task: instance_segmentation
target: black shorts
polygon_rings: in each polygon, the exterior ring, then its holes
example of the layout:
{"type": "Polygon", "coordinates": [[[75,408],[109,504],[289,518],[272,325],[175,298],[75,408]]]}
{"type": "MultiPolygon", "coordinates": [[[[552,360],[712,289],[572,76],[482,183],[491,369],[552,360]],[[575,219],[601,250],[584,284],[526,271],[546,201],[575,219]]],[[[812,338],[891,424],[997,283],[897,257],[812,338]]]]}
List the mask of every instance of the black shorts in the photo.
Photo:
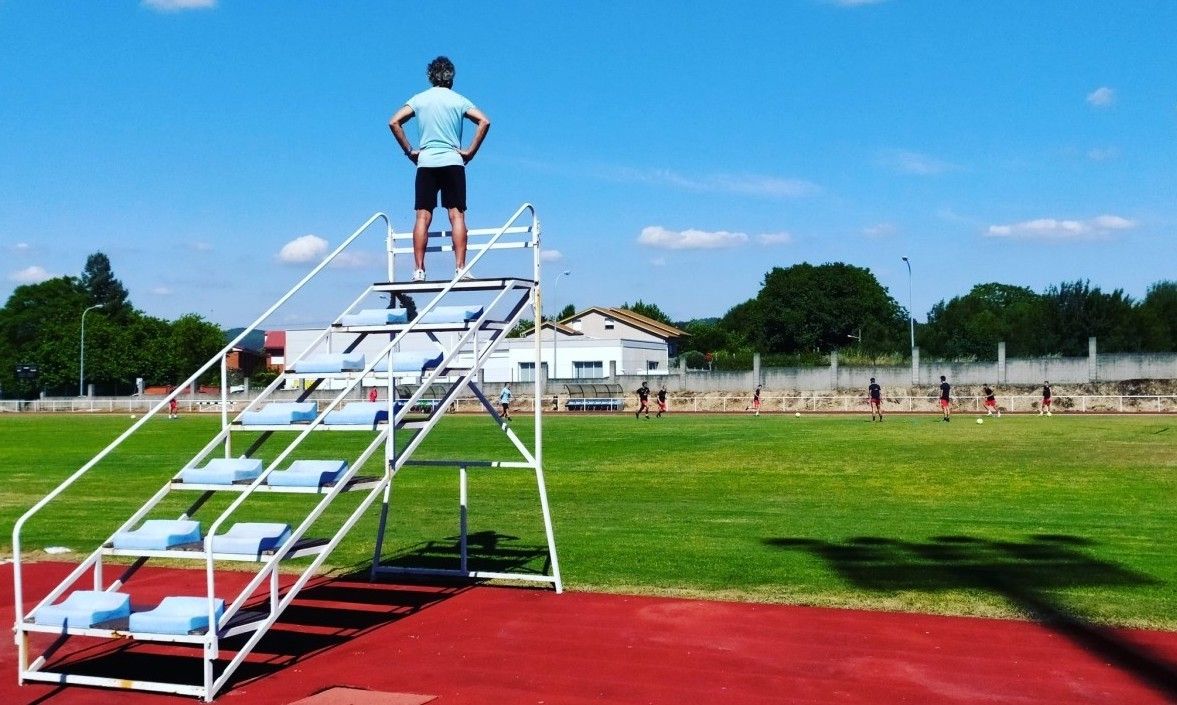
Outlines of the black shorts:
{"type": "Polygon", "coordinates": [[[452,165],[441,167],[417,167],[415,183],[415,210],[433,210],[437,205],[439,191],[442,208],[449,209],[455,208],[463,212],[467,211],[465,166],[452,165]]]}

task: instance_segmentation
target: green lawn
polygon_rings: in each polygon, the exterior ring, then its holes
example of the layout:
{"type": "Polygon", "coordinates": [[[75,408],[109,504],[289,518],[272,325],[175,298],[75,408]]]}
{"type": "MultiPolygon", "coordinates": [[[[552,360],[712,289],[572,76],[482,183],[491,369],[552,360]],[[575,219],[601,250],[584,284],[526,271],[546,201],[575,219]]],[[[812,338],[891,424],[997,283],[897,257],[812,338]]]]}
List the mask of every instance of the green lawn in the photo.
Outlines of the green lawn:
{"type": "MultiPolygon", "coordinates": [[[[568,588],[669,594],[976,615],[1021,615],[1059,610],[1100,622],[1177,629],[1177,417],[1004,417],[978,425],[963,414],[947,425],[930,416],[890,418],[873,425],[864,416],[678,416],[646,420],[625,416],[554,416],[545,417],[545,461],[562,571],[568,588]]],[[[155,420],[30,524],[23,543],[29,552],[57,544],[88,551],[211,437],[218,419],[187,416],[178,421],[155,420]]],[[[9,551],[15,517],[132,423],[126,416],[9,416],[0,417],[0,465],[6,480],[0,499],[0,542],[9,551]]],[[[471,470],[470,531],[497,536],[492,558],[541,567],[542,528],[531,473],[514,470],[471,470]]],[[[411,552],[429,559],[448,546],[456,530],[457,474],[451,469],[409,468],[396,480],[390,553],[411,552]]],[[[503,438],[486,418],[449,417],[422,447],[422,456],[513,458],[503,438]]],[[[311,499],[269,495],[241,517],[296,521],[311,499]]],[[[369,559],[376,522],[373,512],[330,560],[337,567],[369,559]]],[[[355,457],[361,441],[351,434],[322,433],[311,439],[320,457],[355,457]]],[[[520,417],[513,425],[529,442],[531,419],[520,417]]],[[[276,441],[262,455],[277,455],[276,441]]]]}

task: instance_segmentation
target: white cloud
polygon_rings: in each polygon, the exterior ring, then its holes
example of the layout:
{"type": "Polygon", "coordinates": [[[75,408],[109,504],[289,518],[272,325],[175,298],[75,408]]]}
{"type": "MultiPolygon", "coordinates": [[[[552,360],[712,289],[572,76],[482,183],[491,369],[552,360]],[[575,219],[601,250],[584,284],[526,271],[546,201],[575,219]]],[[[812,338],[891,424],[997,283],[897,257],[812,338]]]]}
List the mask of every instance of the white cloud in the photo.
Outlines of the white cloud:
{"type": "Polygon", "coordinates": [[[672,231],[659,226],[649,226],[642,229],[638,239],[639,244],[657,248],[674,250],[730,248],[742,245],[748,242],[749,236],[744,233],[721,231],[704,231],[692,229],[680,231],[672,231]]]}
{"type": "Polygon", "coordinates": [[[166,286],[160,286],[153,287],[150,291],[150,293],[160,296],[169,296],[173,294],[173,290],[166,286]]]}
{"type": "Polygon", "coordinates": [[[657,267],[663,267],[667,265],[667,261],[665,257],[655,257],[650,260],[650,265],[657,267]]]}
{"type": "Polygon", "coordinates": [[[881,238],[886,237],[895,233],[897,229],[894,225],[887,223],[880,223],[870,226],[864,227],[861,232],[864,236],[872,238],[881,238]]]}
{"type": "Polygon", "coordinates": [[[42,267],[37,265],[33,265],[12,273],[8,277],[9,280],[22,284],[31,284],[38,283],[54,277],[42,267]]]}
{"type": "Polygon", "coordinates": [[[1119,216],[1108,214],[1098,216],[1092,220],[1093,226],[1100,229],[1113,230],[1122,230],[1131,229],[1139,225],[1135,221],[1119,216]]]}
{"type": "Polygon", "coordinates": [[[211,243],[200,241],[192,241],[187,244],[188,249],[197,252],[210,252],[215,249],[211,243]]]}
{"type": "Polygon", "coordinates": [[[548,262],[553,262],[562,260],[564,257],[560,251],[555,249],[545,249],[541,251],[541,261],[548,262]]]}
{"type": "Polygon", "coordinates": [[[793,242],[793,237],[789,232],[783,232],[759,234],[757,237],[758,242],[764,246],[769,246],[789,244],[793,242]]]}
{"type": "Polygon", "coordinates": [[[1120,155],[1120,150],[1115,147],[1096,147],[1088,150],[1085,156],[1094,161],[1104,161],[1116,158],[1120,155]]]}
{"type": "Polygon", "coordinates": [[[1095,107],[1104,108],[1109,107],[1114,103],[1116,98],[1114,89],[1106,86],[1102,86],[1089,93],[1086,97],[1087,103],[1095,107]]]}
{"type": "Polygon", "coordinates": [[[689,176],[667,169],[636,170],[627,168],[614,171],[611,176],[620,180],[671,186],[692,191],[718,193],[733,193],[768,198],[797,198],[811,196],[820,192],[820,186],[802,179],[757,175],[716,174],[699,176],[689,176]]]}
{"type": "Polygon", "coordinates": [[[209,9],[214,8],[217,4],[217,0],[141,0],[141,6],[154,10],[164,12],[177,12],[196,9],[209,9]]]}
{"type": "Polygon", "coordinates": [[[285,244],[281,249],[277,257],[280,262],[288,264],[294,264],[305,263],[321,259],[327,252],[327,241],[317,236],[309,234],[295,239],[285,244]]]}
{"type": "Polygon", "coordinates": [[[880,152],[878,162],[885,167],[901,173],[925,176],[938,174],[957,170],[961,167],[949,162],[924,154],[908,150],[901,150],[893,149],[880,152]]]}
{"type": "Polygon", "coordinates": [[[1057,241],[1085,239],[1096,239],[1107,236],[1110,231],[1120,231],[1134,228],[1138,225],[1135,221],[1115,215],[1105,214],[1086,220],[1041,218],[1010,224],[990,225],[986,233],[988,237],[1023,239],[1053,240],[1057,241]]]}
{"type": "Polygon", "coordinates": [[[19,242],[10,246],[9,249],[16,252],[21,253],[27,253],[32,249],[30,244],[25,242],[19,242]]]}
{"type": "Polygon", "coordinates": [[[886,0],[827,0],[832,4],[843,7],[857,7],[878,4],[888,1],[886,0]]]}

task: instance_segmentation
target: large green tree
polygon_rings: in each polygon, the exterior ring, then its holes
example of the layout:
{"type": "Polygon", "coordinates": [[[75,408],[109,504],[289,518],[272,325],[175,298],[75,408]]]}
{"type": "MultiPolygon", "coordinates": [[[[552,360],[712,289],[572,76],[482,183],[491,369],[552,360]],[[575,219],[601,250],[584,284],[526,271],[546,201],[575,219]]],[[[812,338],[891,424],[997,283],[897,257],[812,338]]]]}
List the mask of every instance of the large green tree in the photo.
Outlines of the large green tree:
{"type": "Polygon", "coordinates": [[[1005,341],[1008,355],[1039,355],[1053,343],[1044,326],[1047,308],[1045,299],[1028,288],[995,283],[978,284],[966,295],[937,303],[928,314],[927,324],[920,327],[919,344],[922,350],[932,355],[951,357],[964,357],[973,356],[984,359],[996,358],[997,343],[1005,341]]]}
{"type": "Polygon", "coordinates": [[[623,303],[620,308],[625,309],[646,317],[668,325],[674,325],[669,316],[664,312],[654,303],[647,303],[639,299],[632,304],[628,303],[623,303]]]}
{"type": "Polygon", "coordinates": [[[80,279],[80,283],[87,293],[91,304],[102,304],[107,314],[111,319],[125,323],[132,317],[134,310],[130,302],[128,291],[119,279],[115,278],[109,258],[103,252],[94,252],[87,257],[80,279]]]}
{"type": "Polygon", "coordinates": [[[785,268],[774,268],[766,274],[752,310],[745,311],[753,326],[752,341],[759,351],[768,353],[808,351],[828,352],[854,344],[866,352],[890,352],[900,348],[899,342],[906,330],[906,312],[879,283],[869,269],[842,263],[814,265],[804,263],[785,268]]]}

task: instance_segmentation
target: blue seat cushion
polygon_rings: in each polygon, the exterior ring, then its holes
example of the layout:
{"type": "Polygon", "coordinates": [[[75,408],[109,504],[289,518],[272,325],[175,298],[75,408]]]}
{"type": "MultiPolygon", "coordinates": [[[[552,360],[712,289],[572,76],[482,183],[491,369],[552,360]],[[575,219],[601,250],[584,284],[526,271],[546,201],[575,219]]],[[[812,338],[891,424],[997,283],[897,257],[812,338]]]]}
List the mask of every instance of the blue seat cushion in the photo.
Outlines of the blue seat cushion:
{"type": "Polygon", "coordinates": [[[342,326],[379,326],[393,324],[402,324],[407,322],[407,311],[403,308],[394,308],[390,309],[364,309],[352,314],[342,316],[340,322],[342,326]]]}
{"type": "Polygon", "coordinates": [[[73,591],[63,602],[43,607],[35,613],[35,623],[39,625],[60,626],[71,628],[87,628],[104,621],[124,617],[130,614],[130,596],[124,593],[100,591],[83,591],[73,591]]]}
{"type": "Polygon", "coordinates": [[[473,320],[482,315],[483,306],[438,306],[418,318],[420,323],[461,323],[473,320]]]}
{"type": "Polygon", "coordinates": [[[318,414],[317,402],[275,402],[267,404],[260,410],[244,412],[241,417],[241,425],[286,425],[301,422],[309,422],[314,420],[318,414]]]}
{"type": "MultiPolygon", "coordinates": [[[[209,628],[208,601],[206,597],[179,596],[165,597],[154,609],[132,613],[129,619],[129,630],[133,632],[184,635],[196,630],[209,628]]],[[[214,614],[218,620],[224,611],[224,601],[216,598],[214,614]]]]}
{"type": "MultiPolygon", "coordinates": [[[[388,420],[387,403],[379,401],[377,402],[352,402],[340,409],[334,410],[328,413],[323,422],[327,425],[360,425],[371,426],[388,420]]],[[[399,410],[403,405],[403,401],[397,400],[394,407],[399,410]]]]}
{"type": "Polygon", "coordinates": [[[365,366],[365,357],[363,353],[351,352],[353,353],[329,353],[308,355],[295,363],[293,371],[300,373],[326,373],[362,370],[365,366]]]}
{"type": "MultiPolygon", "coordinates": [[[[405,372],[420,373],[427,369],[434,368],[441,364],[443,352],[419,351],[393,352],[393,372],[405,372]]],[[[377,362],[373,369],[377,372],[388,372],[387,358],[377,362]]]]}
{"type": "Polygon", "coordinates": [[[262,473],[262,460],[254,458],[216,458],[208,461],[204,468],[189,468],[184,470],[181,475],[182,482],[193,484],[231,484],[235,482],[255,479],[262,473]]]}
{"type": "Polygon", "coordinates": [[[226,533],[214,536],[212,542],[213,553],[223,553],[258,556],[264,552],[273,550],[281,546],[291,535],[290,525],[279,523],[249,522],[240,522],[233,525],[226,533]]]}
{"type": "Polygon", "coordinates": [[[200,522],[189,520],[146,520],[139,528],[118,532],[113,536],[112,544],[115,549],[147,549],[164,550],[176,545],[200,541],[200,522]]]}
{"type": "Polygon", "coordinates": [[[341,474],[346,471],[348,464],[343,460],[296,460],[286,469],[273,472],[267,476],[267,483],[273,486],[319,487],[336,481],[341,474]]]}

